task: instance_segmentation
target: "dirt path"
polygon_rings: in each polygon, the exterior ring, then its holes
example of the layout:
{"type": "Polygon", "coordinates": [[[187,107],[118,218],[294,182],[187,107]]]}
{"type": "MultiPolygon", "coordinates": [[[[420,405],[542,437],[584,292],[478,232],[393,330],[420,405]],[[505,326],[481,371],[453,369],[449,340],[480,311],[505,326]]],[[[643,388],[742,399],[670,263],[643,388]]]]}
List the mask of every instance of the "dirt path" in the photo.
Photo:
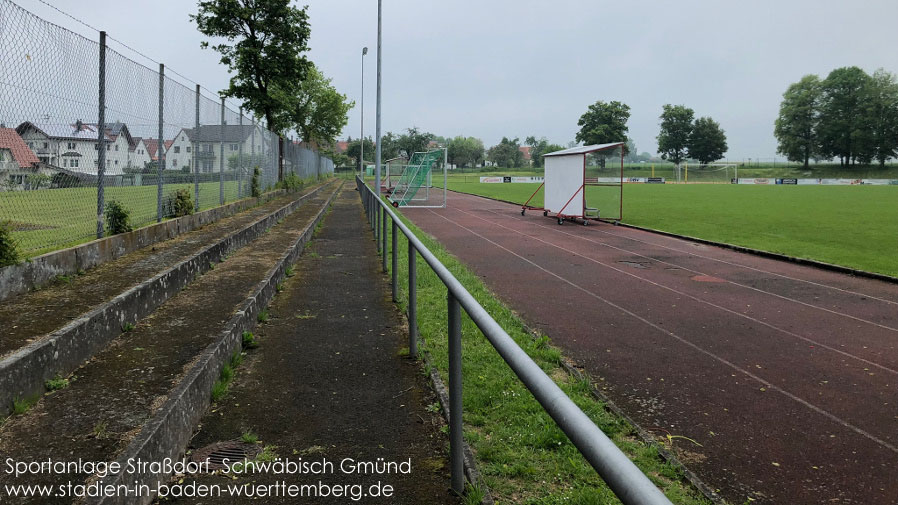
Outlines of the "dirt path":
{"type": "MultiPolygon", "coordinates": [[[[259,437],[258,447],[269,447],[269,455],[296,461],[330,462],[335,466],[324,474],[276,475],[265,473],[241,476],[235,480],[221,475],[200,475],[195,482],[208,485],[309,485],[346,486],[343,497],[265,498],[265,503],[345,503],[440,504],[457,503],[448,490],[446,436],[441,433],[442,419],[427,408],[437,401],[426,381],[420,363],[400,356],[407,339],[404,323],[392,303],[356,191],[346,188],[297,266],[295,275],[270,305],[271,320],[258,328],[259,347],[249,352],[229,392],[202,421],[202,429],[192,441],[194,450],[219,442],[237,439],[248,431],[259,437]],[[411,473],[344,474],[340,462],[347,458],[351,461],[411,462],[411,473]],[[393,496],[377,498],[370,496],[372,484],[392,485],[393,496]],[[357,502],[351,494],[364,493],[357,502]]],[[[174,500],[175,503],[242,503],[254,500],[226,495],[215,498],[174,500]]]]}
{"type": "Polygon", "coordinates": [[[520,207],[468,195],[450,194],[449,208],[440,210],[410,209],[405,214],[481,276],[486,284],[533,326],[539,328],[598,381],[604,393],[662,442],[672,435],[674,448],[693,471],[733,503],[806,504],[833,503],[892,504],[898,502],[898,481],[893,476],[898,460],[898,343],[898,285],[858,278],[611,225],[558,225],[536,213],[520,216],[520,207]]]}

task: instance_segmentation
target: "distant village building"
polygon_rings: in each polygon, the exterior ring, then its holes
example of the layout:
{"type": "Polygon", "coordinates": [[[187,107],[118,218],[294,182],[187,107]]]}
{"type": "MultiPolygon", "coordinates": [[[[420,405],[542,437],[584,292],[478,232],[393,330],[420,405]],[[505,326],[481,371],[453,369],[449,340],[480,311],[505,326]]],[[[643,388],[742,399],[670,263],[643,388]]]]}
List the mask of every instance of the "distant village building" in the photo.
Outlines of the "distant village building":
{"type": "Polygon", "coordinates": [[[165,158],[165,168],[169,170],[179,170],[189,166],[192,171],[192,163],[194,155],[199,164],[199,172],[218,172],[222,143],[224,147],[224,169],[228,170],[228,159],[236,156],[242,151],[244,155],[258,154],[270,150],[271,146],[263,146],[263,132],[260,126],[246,125],[205,125],[198,128],[187,128],[180,130],[166,150],[165,158]],[[196,153],[191,152],[196,149],[196,153]]]}
{"type": "MultiPolygon", "coordinates": [[[[16,131],[32,152],[36,154],[40,161],[50,167],[62,168],[69,171],[96,175],[98,171],[99,148],[97,124],[77,122],[70,124],[50,124],[25,122],[17,126],[16,131]]],[[[106,155],[106,174],[111,175],[123,174],[123,168],[128,167],[132,138],[125,124],[117,122],[107,125],[104,132],[106,155]]]]}
{"type": "Polygon", "coordinates": [[[48,170],[41,168],[40,160],[27,145],[14,129],[0,127],[0,190],[9,189],[29,189],[37,174],[50,175],[48,170]]]}

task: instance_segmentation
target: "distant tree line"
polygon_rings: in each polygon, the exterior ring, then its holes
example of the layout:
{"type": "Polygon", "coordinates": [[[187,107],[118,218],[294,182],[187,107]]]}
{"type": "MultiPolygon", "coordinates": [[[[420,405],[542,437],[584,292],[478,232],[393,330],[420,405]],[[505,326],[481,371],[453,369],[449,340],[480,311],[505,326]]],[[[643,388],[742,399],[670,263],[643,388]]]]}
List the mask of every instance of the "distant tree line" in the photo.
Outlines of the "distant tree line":
{"type": "Polygon", "coordinates": [[[778,141],[778,152],[794,162],[802,162],[806,168],[810,159],[823,160],[838,158],[841,166],[872,163],[875,159],[882,168],[888,159],[898,157],[898,82],[895,75],[880,69],[869,75],[860,68],[852,66],[835,69],[824,80],[813,74],[804,76],[799,82],[791,84],[783,95],[778,117],[775,122],[774,134],[778,141]]]}

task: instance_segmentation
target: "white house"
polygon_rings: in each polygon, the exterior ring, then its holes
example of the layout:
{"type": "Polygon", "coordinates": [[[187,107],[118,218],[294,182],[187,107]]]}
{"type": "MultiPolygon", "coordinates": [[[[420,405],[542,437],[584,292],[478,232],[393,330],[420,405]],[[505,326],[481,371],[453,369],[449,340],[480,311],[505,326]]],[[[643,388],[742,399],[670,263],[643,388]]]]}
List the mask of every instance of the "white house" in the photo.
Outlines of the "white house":
{"type": "Polygon", "coordinates": [[[224,145],[224,169],[228,170],[228,158],[239,155],[242,146],[242,151],[244,155],[258,154],[266,151],[271,148],[266,145],[263,152],[263,129],[259,126],[247,125],[201,125],[198,130],[194,128],[183,129],[176,135],[171,144],[166,150],[166,169],[173,170],[188,166],[193,169],[192,162],[195,154],[196,159],[199,163],[199,172],[217,172],[220,168],[219,159],[222,141],[224,145]],[[196,153],[191,152],[196,149],[196,153]]]}
{"type": "MultiPolygon", "coordinates": [[[[78,121],[72,124],[38,124],[25,121],[15,129],[28,146],[42,162],[53,167],[59,167],[75,172],[97,174],[99,145],[97,125],[78,121]]],[[[106,173],[110,175],[122,174],[124,169],[128,164],[128,157],[132,139],[125,124],[118,122],[110,124],[104,129],[106,156],[106,173]]]]}
{"type": "MultiPolygon", "coordinates": [[[[133,140],[134,144],[133,148],[129,149],[127,167],[132,168],[143,168],[154,159],[150,154],[146,141],[146,139],[139,137],[134,137],[133,140]]],[[[154,151],[155,149],[155,142],[154,144],[154,151]]]]}
{"type": "Polygon", "coordinates": [[[42,180],[34,177],[39,174],[48,177],[42,177],[45,183],[49,182],[50,171],[42,167],[39,159],[26,144],[14,129],[0,127],[0,190],[9,189],[26,189],[33,186],[33,182],[42,180]]]}

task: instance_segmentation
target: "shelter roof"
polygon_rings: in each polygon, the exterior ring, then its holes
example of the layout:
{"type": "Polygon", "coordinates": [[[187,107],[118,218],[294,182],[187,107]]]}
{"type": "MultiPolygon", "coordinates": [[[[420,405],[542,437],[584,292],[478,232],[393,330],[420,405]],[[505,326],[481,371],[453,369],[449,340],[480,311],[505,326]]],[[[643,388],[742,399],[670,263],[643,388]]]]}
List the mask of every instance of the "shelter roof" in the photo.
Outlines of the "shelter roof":
{"type": "Polygon", "coordinates": [[[615,143],[599,144],[575,147],[549,153],[542,156],[547,157],[562,156],[573,155],[582,155],[594,152],[612,149],[619,146],[625,145],[625,142],[619,142],[615,143]]]}

